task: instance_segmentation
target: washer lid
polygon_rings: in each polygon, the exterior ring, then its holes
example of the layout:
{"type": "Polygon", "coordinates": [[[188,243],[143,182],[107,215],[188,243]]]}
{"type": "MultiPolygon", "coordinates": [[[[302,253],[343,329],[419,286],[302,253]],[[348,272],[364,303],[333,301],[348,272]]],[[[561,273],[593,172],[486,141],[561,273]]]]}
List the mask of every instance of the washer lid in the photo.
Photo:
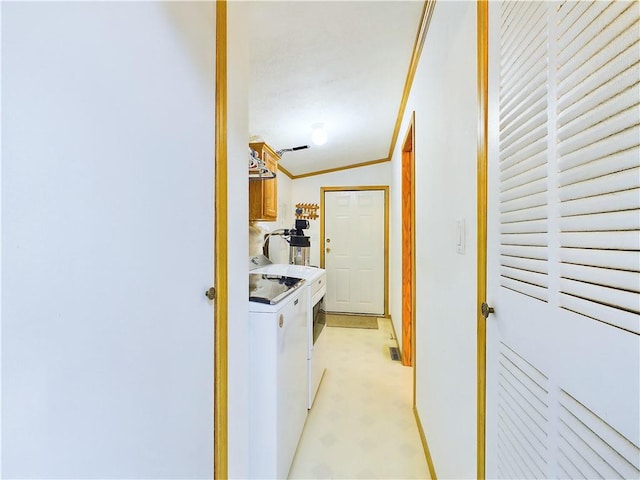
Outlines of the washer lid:
{"type": "Polygon", "coordinates": [[[249,258],[249,270],[253,270],[257,268],[262,267],[269,265],[273,264],[272,263],[265,255],[256,255],[258,256],[253,256],[249,258]]]}
{"type": "Polygon", "coordinates": [[[303,285],[304,280],[300,278],[280,275],[274,275],[249,273],[249,301],[274,305],[283,299],[298,288],[303,285]]]}

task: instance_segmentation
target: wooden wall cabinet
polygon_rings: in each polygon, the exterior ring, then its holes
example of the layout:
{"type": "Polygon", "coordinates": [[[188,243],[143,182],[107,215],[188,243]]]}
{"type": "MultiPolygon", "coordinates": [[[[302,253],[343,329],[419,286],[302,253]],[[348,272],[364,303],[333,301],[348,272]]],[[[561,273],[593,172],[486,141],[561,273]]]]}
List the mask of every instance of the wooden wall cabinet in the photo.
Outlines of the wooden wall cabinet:
{"type": "MultiPolygon", "coordinates": [[[[249,181],[249,221],[276,221],[278,201],[277,196],[277,178],[255,181],[249,181]]],[[[253,150],[257,151],[259,156],[271,171],[277,172],[279,157],[276,152],[263,142],[251,143],[249,145],[253,150]]]]}

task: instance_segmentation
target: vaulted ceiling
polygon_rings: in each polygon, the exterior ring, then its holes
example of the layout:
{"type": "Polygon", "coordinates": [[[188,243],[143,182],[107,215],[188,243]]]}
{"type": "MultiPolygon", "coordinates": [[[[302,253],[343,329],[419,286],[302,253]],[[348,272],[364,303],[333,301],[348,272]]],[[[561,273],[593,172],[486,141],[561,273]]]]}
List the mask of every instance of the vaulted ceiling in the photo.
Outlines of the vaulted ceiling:
{"type": "Polygon", "coordinates": [[[281,166],[295,176],[388,158],[403,91],[424,5],[422,1],[262,1],[252,3],[247,30],[250,37],[250,76],[249,117],[251,141],[266,141],[275,151],[307,144],[310,148],[282,154],[281,166]],[[323,123],[328,139],[324,145],[316,146],[311,141],[312,125],[323,123]]]}

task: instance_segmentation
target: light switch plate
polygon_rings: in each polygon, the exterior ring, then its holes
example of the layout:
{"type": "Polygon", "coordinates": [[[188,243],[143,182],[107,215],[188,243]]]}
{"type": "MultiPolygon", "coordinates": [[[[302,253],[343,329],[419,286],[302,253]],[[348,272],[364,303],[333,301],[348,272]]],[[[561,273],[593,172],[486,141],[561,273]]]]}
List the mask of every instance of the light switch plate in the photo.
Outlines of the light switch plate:
{"type": "Polygon", "coordinates": [[[459,219],[456,223],[456,249],[457,253],[463,255],[465,254],[466,232],[466,224],[465,219],[459,219]]]}

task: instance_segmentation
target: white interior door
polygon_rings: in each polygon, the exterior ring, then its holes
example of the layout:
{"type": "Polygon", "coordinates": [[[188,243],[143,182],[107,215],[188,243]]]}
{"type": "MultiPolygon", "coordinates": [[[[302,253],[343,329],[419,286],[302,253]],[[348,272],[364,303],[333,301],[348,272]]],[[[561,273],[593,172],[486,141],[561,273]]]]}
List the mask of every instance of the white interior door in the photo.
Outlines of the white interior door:
{"type": "Polygon", "coordinates": [[[2,2],[2,283],[1,298],[2,312],[2,478],[213,478],[213,305],[203,294],[213,281],[213,234],[215,2],[164,3],[160,2],[2,2]]]}
{"type": "Polygon", "coordinates": [[[487,320],[486,478],[637,478],[640,474],[640,341],[640,234],[639,63],[638,32],[639,6],[638,2],[490,2],[488,276],[487,302],[496,310],[487,320]]]}
{"type": "Polygon", "coordinates": [[[325,268],[327,272],[327,311],[338,312],[383,315],[384,311],[384,286],[385,190],[356,190],[352,191],[324,191],[324,248],[325,268]]]}

